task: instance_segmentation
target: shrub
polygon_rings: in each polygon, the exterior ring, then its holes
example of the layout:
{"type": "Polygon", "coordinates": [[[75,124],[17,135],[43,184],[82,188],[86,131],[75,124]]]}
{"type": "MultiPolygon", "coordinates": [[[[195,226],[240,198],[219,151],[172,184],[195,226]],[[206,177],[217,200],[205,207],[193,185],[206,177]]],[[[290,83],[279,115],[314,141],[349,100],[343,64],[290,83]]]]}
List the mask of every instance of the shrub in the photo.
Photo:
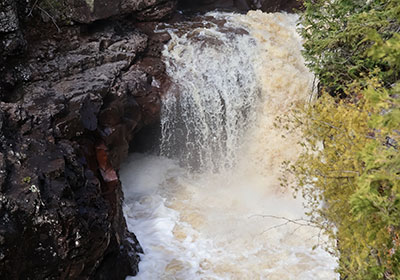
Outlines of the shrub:
{"type": "Polygon", "coordinates": [[[305,40],[304,47],[304,55],[311,70],[314,71],[320,83],[319,92],[320,98],[313,103],[300,105],[288,120],[291,125],[299,126],[303,134],[303,152],[294,164],[285,163],[286,174],[295,174],[294,181],[289,181],[289,175],[282,178],[283,185],[291,185],[306,198],[310,219],[324,230],[336,243],[335,248],[327,248],[339,256],[339,271],[342,279],[400,279],[400,154],[399,150],[400,136],[400,85],[399,81],[400,65],[400,0],[351,1],[339,0],[326,1],[316,0],[306,0],[301,32],[305,40]]]}

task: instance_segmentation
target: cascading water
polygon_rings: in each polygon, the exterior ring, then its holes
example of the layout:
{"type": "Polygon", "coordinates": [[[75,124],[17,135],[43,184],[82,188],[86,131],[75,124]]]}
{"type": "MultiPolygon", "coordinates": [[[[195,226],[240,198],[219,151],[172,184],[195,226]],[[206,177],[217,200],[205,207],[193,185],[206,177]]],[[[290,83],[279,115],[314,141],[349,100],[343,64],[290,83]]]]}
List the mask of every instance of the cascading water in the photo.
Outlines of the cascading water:
{"type": "Polygon", "coordinates": [[[136,234],[145,252],[139,265],[139,273],[135,279],[339,279],[335,271],[336,259],[321,249],[311,249],[321,241],[320,230],[301,224],[305,216],[301,200],[292,198],[290,192],[282,192],[278,182],[280,162],[296,158],[299,151],[297,135],[281,139],[283,132],[273,126],[276,117],[287,113],[292,103],[306,99],[313,76],[307,71],[301,56],[301,39],[296,32],[296,16],[285,14],[264,14],[260,12],[250,12],[246,15],[223,13],[210,13],[200,22],[182,24],[169,29],[172,38],[163,53],[168,72],[173,85],[163,100],[161,156],[133,154],[121,171],[125,200],[124,210],[129,228],[136,234]]]}
{"type": "Polygon", "coordinates": [[[236,160],[236,153],[246,130],[255,121],[255,107],[259,98],[260,88],[254,69],[256,63],[257,53],[256,41],[250,34],[239,34],[248,32],[236,24],[230,23],[230,32],[223,28],[219,28],[216,24],[211,28],[198,27],[181,36],[171,32],[172,39],[170,45],[170,49],[166,49],[163,53],[167,67],[167,72],[173,80],[173,86],[166,97],[162,109],[162,138],[161,153],[168,157],[179,158],[184,165],[189,168],[197,167],[201,170],[212,170],[216,171],[222,168],[232,168],[236,160]]]}

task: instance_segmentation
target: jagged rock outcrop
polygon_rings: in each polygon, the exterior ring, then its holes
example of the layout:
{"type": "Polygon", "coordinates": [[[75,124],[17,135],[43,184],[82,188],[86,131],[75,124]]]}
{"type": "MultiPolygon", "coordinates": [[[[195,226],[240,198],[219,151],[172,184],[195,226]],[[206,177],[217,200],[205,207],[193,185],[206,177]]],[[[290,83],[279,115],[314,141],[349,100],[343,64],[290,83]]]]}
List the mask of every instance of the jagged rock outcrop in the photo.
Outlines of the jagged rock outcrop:
{"type": "Polygon", "coordinates": [[[118,15],[131,14],[141,20],[149,21],[160,20],[170,15],[175,10],[176,1],[162,0],[115,0],[111,1],[107,0],[66,0],[61,10],[67,18],[69,18],[78,22],[89,23],[100,19],[104,19],[118,15]]]}
{"type": "MultiPolygon", "coordinates": [[[[170,36],[163,34],[147,35],[137,28],[134,21],[125,20],[81,26],[59,27],[63,30],[59,34],[51,23],[45,26],[25,27],[24,33],[28,48],[20,50],[20,57],[8,52],[8,60],[2,66],[0,92],[0,279],[121,279],[136,273],[141,249],[134,235],[127,230],[122,211],[123,196],[118,175],[119,166],[128,153],[129,144],[137,129],[158,119],[160,104],[160,91],[165,80],[163,64],[154,44],[162,45],[170,36]],[[53,31],[43,33],[48,28],[53,31]]],[[[2,29],[7,34],[22,31],[17,20],[11,27],[2,29]]]]}
{"type": "Polygon", "coordinates": [[[14,55],[19,55],[26,45],[26,43],[21,32],[17,9],[17,4],[15,0],[2,0],[0,3],[0,72],[1,70],[1,64],[5,56],[14,55]]]}
{"type": "Polygon", "coordinates": [[[19,55],[26,49],[26,42],[22,34],[26,24],[37,24],[32,19],[35,15],[40,17],[44,21],[53,23],[59,29],[58,25],[78,23],[90,23],[101,20],[129,15],[138,20],[145,21],[155,21],[164,19],[168,17],[175,11],[177,0],[115,0],[111,1],[107,0],[34,0],[1,0],[0,5],[0,67],[5,57],[12,55],[19,55]]]}

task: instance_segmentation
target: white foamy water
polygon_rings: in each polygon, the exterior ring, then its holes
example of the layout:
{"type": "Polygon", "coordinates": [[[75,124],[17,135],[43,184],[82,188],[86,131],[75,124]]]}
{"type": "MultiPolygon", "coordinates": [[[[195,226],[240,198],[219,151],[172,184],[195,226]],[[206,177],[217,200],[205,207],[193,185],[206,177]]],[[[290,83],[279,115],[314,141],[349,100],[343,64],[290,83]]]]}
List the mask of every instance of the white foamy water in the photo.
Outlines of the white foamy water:
{"type": "Polygon", "coordinates": [[[335,271],[336,259],[320,248],[311,249],[324,238],[316,228],[306,225],[302,201],[293,199],[290,191],[282,193],[278,181],[280,163],[284,160],[295,159],[299,151],[296,134],[282,140],[282,132],[273,126],[274,118],[287,113],[291,104],[305,99],[310,91],[312,76],[305,67],[301,54],[301,39],[296,32],[296,19],[294,15],[251,12],[246,15],[216,13],[208,14],[216,20],[191,28],[189,24],[170,30],[172,38],[163,54],[173,85],[163,101],[162,126],[162,156],[132,154],[121,171],[125,200],[124,210],[129,229],[135,233],[144,250],[139,267],[139,275],[130,279],[312,279],[339,279],[335,271]]]}

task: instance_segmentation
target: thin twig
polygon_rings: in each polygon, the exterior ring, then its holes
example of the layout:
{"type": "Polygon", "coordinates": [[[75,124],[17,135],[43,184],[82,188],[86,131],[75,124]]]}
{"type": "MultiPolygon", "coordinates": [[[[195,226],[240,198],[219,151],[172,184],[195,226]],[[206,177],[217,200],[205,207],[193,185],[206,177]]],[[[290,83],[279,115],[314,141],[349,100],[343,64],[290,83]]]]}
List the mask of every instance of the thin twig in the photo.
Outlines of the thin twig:
{"type": "Polygon", "coordinates": [[[38,5],[38,9],[39,9],[43,12],[51,19],[53,23],[56,27],[58,31],[59,34],[61,32],[61,30],[57,24],[53,16],[52,16],[45,10],[39,6],[38,5]]]}
{"type": "Polygon", "coordinates": [[[289,224],[295,224],[300,226],[298,227],[307,226],[313,227],[318,228],[320,228],[311,221],[301,218],[297,219],[289,219],[285,217],[276,216],[272,215],[264,215],[256,214],[254,215],[249,216],[249,218],[255,217],[272,218],[276,219],[285,220],[286,222],[271,227],[263,231],[261,234],[265,234],[264,233],[277,228],[282,227],[289,224]]]}
{"type": "Polygon", "coordinates": [[[302,227],[303,227],[303,225],[299,225],[297,228],[292,231],[289,235],[294,235],[296,231],[302,227]]]}
{"type": "Polygon", "coordinates": [[[316,75],[314,75],[312,84],[312,88],[309,100],[309,103],[311,103],[313,99],[314,95],[316,92],[316,75]]]}
{"type": "Polygon", "coordinates": [[[40,0],[36,0],[33,5],[29,13],[28,12],[28,17],[31,16],[34,9],[37,4],[37,2],[40,0]]]}

